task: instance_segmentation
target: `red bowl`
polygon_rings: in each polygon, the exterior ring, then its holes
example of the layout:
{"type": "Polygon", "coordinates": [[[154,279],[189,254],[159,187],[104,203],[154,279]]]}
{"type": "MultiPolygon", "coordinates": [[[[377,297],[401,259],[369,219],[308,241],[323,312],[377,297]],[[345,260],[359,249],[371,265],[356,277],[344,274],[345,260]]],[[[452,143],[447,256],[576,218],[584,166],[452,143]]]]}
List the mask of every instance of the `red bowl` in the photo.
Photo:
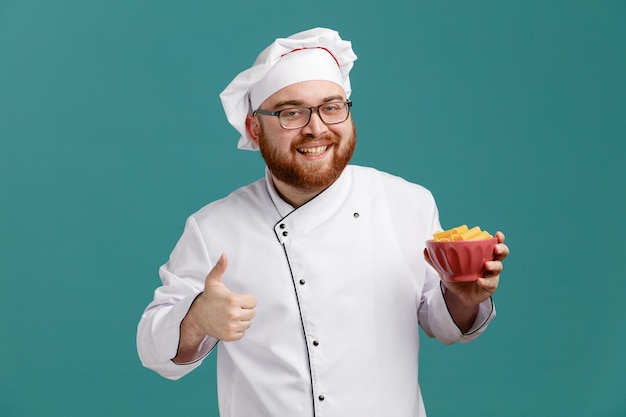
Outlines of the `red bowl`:
{"type": "Polygon", "coordinates": [[[443,276],[446,281],[475,281],[481,276],[484,269],[485,262],[490,261],[494,259],[494,248],[498,241],[496,237],[487,239],[462,241],[442,242],[431,240],[426,241],[426,248],[432,262],[435,267],[443,276]]]}

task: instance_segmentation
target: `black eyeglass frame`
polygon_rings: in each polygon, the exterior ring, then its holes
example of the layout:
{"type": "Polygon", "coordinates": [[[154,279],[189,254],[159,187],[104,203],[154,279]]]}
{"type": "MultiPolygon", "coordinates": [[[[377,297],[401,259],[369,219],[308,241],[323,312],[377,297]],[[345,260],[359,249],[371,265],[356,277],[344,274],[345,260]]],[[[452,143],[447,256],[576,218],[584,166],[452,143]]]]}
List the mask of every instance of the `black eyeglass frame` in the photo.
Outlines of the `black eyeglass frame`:
{"type": "Polygon", "coordinates": [[[282,128],[287,130],[291,130],[300,129],[306,127],[310,123],[311,117],[314,111],[317,113],[320,119],[324,124],[328,125],[332,125],[339,124],[345,122],[348,118],[350,114],[350,110],[353,104],[351,100],[347,100],[345,101],[333,101],[326,103],[320,105],[316,107],[296,106],[291,107],[276,111],[270,111],[258,109],[252,112],[253,116],[254,115],[258,114],[278,117],[279,123],[282,128]],[[301,126],[297,127],[287,127],[283,126],[280,115],[283,111],[294,109],[305,109],[309,110],[309,115],[306,123],[301,126]],[[336,103],[344,103],[347,107],[346,116],[343,120],[336,122],[326,122],[320,112],[320,108],[327,105],[336,103]]]}

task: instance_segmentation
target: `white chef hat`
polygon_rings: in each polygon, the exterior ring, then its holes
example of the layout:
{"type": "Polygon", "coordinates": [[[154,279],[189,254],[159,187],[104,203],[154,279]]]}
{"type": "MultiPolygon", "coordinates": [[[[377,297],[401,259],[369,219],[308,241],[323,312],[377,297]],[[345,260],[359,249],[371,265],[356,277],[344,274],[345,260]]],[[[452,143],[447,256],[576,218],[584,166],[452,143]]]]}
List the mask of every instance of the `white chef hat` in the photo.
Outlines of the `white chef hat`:
{"type": "Polygon", "coordinates": [[[238,74],[220,95],[228,121],[241,135],[238,144],[239,149],[255,150],[259,149],[248,136],[245,125],[246,116],[256,110],[263,101],[282,88],[301,81],[320,80],[332,81],[343,87],[348,98],[351,92],[349,73],[356,58],[349,41],[342,40],[336,31],[324,28],[315,28],[292,35],[287,38],[278,38],[258,56],[252,67],[238,74]]]}

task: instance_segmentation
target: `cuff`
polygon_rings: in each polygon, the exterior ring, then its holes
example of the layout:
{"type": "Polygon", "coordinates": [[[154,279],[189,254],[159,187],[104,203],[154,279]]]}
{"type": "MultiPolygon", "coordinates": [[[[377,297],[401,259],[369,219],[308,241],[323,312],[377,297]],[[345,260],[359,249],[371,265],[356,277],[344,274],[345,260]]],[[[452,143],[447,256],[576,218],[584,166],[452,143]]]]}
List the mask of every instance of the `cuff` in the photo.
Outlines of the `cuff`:
{"type": "MultiPolygon", "coordinates": [[[[492,297],[479,304],[479,309],[475,320],[471,328],[467,332],[463,333],[454,322],[448,310],[448,316],[449,318],[457,329],[460,335],[459,342],[464,343],[470,342],[479,336],[486,328],[488,324],[495,316],[495,306],[492,297]]],[[[444,303],[445,303],[445,299],[444,295],[447,290],[444,285],[440,282],[440,293],[444,303]]],[[[447,311],[447,304],[446,309],[447,311]]]]}

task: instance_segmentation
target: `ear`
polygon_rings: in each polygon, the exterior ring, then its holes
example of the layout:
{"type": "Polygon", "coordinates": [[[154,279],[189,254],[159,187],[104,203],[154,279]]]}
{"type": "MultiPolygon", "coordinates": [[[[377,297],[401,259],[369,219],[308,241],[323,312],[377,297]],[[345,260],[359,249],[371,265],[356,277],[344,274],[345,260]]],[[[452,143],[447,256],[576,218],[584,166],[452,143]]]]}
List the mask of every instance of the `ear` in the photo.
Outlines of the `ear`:
{"type": "Polygon", "coordinates": [[[248,114],[246,118],[246,130],[248,134],[251,139],[255,144],[255,145],[259,146],[259,138],[260,132],[262,128],[260,122],[257,117],[250,114],[248,114]]]}

